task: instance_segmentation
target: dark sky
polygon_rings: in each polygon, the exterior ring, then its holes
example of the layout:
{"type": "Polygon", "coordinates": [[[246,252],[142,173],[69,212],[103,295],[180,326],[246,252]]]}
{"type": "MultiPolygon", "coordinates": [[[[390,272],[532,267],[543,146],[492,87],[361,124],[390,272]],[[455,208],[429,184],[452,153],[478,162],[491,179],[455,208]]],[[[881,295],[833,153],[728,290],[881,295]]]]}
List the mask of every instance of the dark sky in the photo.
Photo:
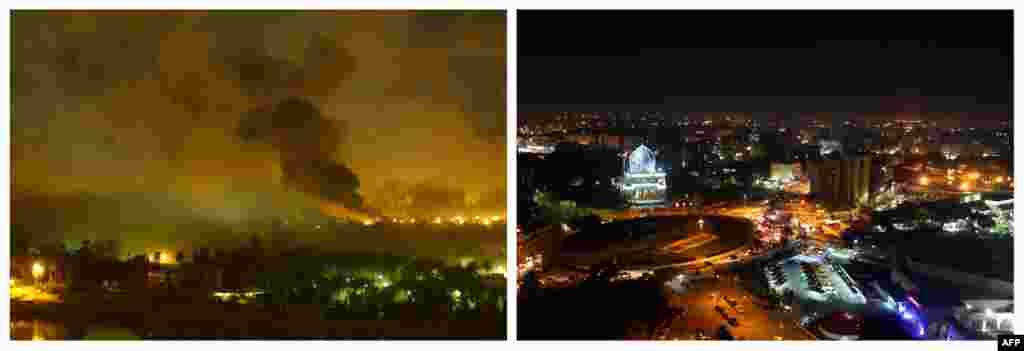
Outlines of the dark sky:
{"type": "Polygon", "coordinates": [[[296,221],[319,214],[382,213],[386,215],[500,214],[505,208],[505,18],[502,12],[293,12],[243,11],[191,12],[64,12],[14,11],[12,17],[12,221],[20,235],[101,239],[120,236],[173,237],[177,224],[198,222],[232,226],[252,220],[281,218],[296,221]]]}
{"type": "Polygon", "coordinates": [[[692,111],[794,111],[929,112],[1009,112],[1012,82],[1012,12],[945,12],[681,11],[636,11],[542,12],[522,11],[518,12],[518,98],[522,110],[627,108],[622,106],[659,106],[692,111]]]}

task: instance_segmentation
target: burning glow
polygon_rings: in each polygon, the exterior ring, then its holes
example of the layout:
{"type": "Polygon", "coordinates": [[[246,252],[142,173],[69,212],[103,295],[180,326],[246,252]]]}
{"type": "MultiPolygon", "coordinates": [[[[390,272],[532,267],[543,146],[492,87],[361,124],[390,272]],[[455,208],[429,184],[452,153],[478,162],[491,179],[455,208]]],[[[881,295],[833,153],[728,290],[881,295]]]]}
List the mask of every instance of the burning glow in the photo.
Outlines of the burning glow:
{"type": "Polygon", "coordinates": [[[964,182],[960,185],[959,189],[962,191],[966,191],[970,189],[970,185],[968,183],[964,182]]]}
{"type": "Polygon", "coordinates": [[[371,217],[364,213],[336,204],[322,201],[320,204],[320,208],[323,213],[338,218],[349,219],[365,223],[368,221],[373,221],[371,217]]]}
{"type": "Polygon", "coordinates": [[[919,182],[920,184],[925,186],[929,184],[929,181],[927,177],[926,176],[922,176],[921,178],[920,176],[919,182]]]}

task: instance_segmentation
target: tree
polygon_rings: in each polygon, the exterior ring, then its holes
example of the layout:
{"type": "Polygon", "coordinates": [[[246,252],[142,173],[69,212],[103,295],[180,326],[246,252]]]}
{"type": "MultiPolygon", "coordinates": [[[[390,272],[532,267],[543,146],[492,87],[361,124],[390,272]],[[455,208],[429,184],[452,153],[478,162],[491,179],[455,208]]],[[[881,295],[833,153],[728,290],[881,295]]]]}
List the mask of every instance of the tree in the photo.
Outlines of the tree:
{"type": "Polygon", "coordinates": [[[764,145],[760,144],[756,144],[752,146],[750,154],[751,159],[758,160],[766,158],[767,154],[766,150],[764,145]]]}
{"type": "MultiPolygon", "coordinates": [[[[120,252],[120,242],[113,240],[99,240],[90,244],[92,254],[96,257],[107,259],[118,259],[120,252]]],[[[85,243],[83,243],[84,248],[85,243]]]]}

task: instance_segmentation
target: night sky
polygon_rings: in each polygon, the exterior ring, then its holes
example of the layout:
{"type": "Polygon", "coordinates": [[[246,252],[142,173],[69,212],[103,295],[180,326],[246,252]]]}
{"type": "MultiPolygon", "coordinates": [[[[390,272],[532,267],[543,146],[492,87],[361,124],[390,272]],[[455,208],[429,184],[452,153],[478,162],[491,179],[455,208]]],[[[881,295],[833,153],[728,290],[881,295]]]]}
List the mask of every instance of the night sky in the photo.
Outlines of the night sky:
{"type": "Polygon", "coordinates": [[[325,214],[358,218],[368,215],[502,215],[505,207],[505,18],[503,12],[327,12],[36,12],[14,11],[11,19],[12,37],[12,222],[14,234],[35,240],[144,238],[148,240],[180,240],[211,233],[210,227],[236,228],[250,222],[277,219],[299,224],[325,214]]]}
{"type": "Polygon", "coordinates": [[[719,11],[537,12],[523,11],[518,14],[518,98],[522,111],[601,110],[632,110],[818,112],[846,111],[859,112],[980,112],[1008,118],[1012,93],[1012,19],[1010,11],[854,12],[777,11],[739,12],[719,11]]]}

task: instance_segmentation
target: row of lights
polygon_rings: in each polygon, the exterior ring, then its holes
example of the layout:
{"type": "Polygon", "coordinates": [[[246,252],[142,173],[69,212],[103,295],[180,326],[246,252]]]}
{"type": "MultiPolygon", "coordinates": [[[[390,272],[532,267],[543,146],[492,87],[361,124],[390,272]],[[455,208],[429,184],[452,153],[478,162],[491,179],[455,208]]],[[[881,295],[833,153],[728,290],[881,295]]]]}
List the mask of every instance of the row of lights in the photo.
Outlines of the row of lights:
{"type": "MultiPolygon", "coordinates": [[[[475,216],[471,218],[460,216],[455,216],[446,221],[441,217],[436,217],[428,222],[435,224],[452,223],[460,225],[468,223],[476,223],[488,226],[501,222],[504,218],[501,216],[495,216],[487,217],[475,216]]],[[[392,223],[401,224],[415,224],[419,221],[413,218],[411,219],[404,219],[392,218],[392,223]]],[[[363,225],[370,226],[379,223],[379,220],[367,219],[363,221],[363,225]]]]}

